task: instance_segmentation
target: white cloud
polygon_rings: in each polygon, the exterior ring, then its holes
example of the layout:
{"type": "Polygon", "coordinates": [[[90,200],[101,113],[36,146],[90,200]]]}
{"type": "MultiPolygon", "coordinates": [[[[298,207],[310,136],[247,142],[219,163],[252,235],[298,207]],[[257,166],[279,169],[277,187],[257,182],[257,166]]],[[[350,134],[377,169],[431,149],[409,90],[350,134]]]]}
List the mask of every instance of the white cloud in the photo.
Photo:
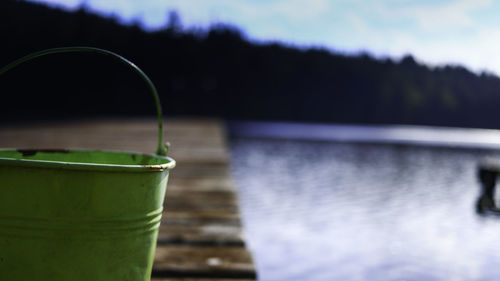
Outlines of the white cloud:
{"type": "Polygon", "coordinates": [[[497,50],[500,45],[500,22],[487,25],[474,18],[473,14],[489,8],[493,3],[489,0],[480,0],[476,1],[462,0],[454,1],[438,4],[427,3],[423,4],[394,5],[395,2],[369,2],[357,0],[352,0],[356,2],[356,9],[345,11],[342,28],[336,28],[334,24],[328,27],[332,30],[336,30],[332,36],[323,37],[323,42],[330,47],[349,52],[363,51],[365,50],[380,56],[400,57],[406,54],[411,53],[421,61],[432,65],[455,64],[463,65],[474,71],[490,70],[500,75],[500,54],[497,50]]]}
{"type": "MultiPolygon", "coordinates": [[[[498,52],[498,46],[500,46],[500,29],[496,28],[483,29],[467,38],[455,38],[439,40],[422,40],[410,33],[402,31],[392,31],[382,34],[370,28],[369,26],[360,24],[357,30],[358,33],[357,40],[353,38],[351,43],[342,47],[348,50],[368,50],[379,56],[385,56],[390,54],[393,57],[400,57],[409,53],[414,55],[419,61],[434,66],[449,64],[462,65],[476,72],[487,70],[500,76],[500,52],[498,52]]],[[[340,44],[331,40],[329,46],[339,46],[340,44]]]]}
{"type": "Polygon", "coordinates": [[[438,29],[440,30],[444,28],[458,28],[473,25],[474,21],[471,16],[471,13],[478,10],[486,8],[492,3],[491,0],[460,0],[456,1],[452,1],[444,4],[433,4],[410,6],[406,6],[395,13],[398,13],[402,16],[413,19],[418,25],[420,27],[427,31],[432,31],[438,29]]]}
{"type": "Polygon", "coordinates": [[[279,15],[289,20],[296,21],[316,20],[322,16],[326,16],[330,9],[331,1],[325,0],[311,0],[307,1],[301,0],[290,0],[284,1],[268,2],[264,8],[269,9],[271,15],[279,15]]]}
{"type": "MultiPolygon", "coordinates": [[[[314,20],[328,12],[330,6],[332,1],[324,0],[311,0],[307,1],[301,0],[258,1],[236,1],[228,0],[206,1],[173,0],[168,2],[168,6],[177,9],[183,14],[190,14],[197,15],[196,18],[201,19],[206,23],[209,17],[228,18],[235,18],[268,19],[272,17],[278,17],[290,21],[301,21],[314,20]],[[227,13],[232,11],[232,15],[227,13]]],[[[165,6],[162,1],[155,1],[160,5],[165,6]]]]}
{"type": "Polygon", "coordinates": [[[482,30],[477,33],[468,40],[460,41],[433,42],[423,45],[416,45],[414,53],[418,55],[432,63],[438,63],[442,64],[448,62],[453,62],[459,64],[464,64],[475,71],[488,70],[500,75],[500,54],[497,47],[500,46],[500,29],[491,28],[482,30]]]}

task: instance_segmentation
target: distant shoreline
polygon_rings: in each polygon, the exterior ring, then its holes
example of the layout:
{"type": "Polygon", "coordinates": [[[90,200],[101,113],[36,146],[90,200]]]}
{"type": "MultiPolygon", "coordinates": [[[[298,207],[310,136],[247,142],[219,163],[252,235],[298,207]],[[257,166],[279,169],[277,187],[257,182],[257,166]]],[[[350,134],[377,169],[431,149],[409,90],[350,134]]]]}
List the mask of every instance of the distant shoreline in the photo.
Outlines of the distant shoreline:
{"type": "Polygon", "coordinates": [[[230,135],[234,137],[280,139],[322,141],[355,142],[360,143],[376,143],[399,144],[467,148],[494,149],[500,149],[500,130],[490,129],[461,128],[426,126],[402,125],[367,125],[312,123],[275,122],[253,121],[228,121],[227,124],[230,135]]]}

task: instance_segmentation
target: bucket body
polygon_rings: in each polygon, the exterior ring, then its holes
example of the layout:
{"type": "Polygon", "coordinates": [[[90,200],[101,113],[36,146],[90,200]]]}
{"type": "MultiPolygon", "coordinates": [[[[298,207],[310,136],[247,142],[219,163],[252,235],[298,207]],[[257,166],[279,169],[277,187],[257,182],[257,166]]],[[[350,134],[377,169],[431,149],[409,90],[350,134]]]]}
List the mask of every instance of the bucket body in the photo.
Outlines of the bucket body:
{"type": "Polygon", "coordinates": [[[19,281],[37,280],[46,281],[145,281],[150,279],[156,243],[166,189],[169,169],[175,167],[175,161],[165,156],[115,152],[91,151],[30,151],[0,150],[0,280],[19,281]]]}

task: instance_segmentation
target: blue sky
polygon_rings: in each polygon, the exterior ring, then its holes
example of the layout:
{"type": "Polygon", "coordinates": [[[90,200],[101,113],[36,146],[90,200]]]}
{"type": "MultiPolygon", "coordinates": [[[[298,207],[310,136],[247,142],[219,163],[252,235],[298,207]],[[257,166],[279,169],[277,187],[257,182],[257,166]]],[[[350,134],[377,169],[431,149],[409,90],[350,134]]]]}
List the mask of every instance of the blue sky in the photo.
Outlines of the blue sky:
{"type": "Polygon", "coordinates": [[[46,2],[73,9],[84,3],[90,8],[103,14],[115,14],[122,18],[124,22],[139,20],[148,28],[156,28],[166,25],[168,10],[176,10],[180,15],[183,26],[206,26],[218,22],[230,23],[241,28],[249,38],[260,41],[277,40],[287,43],[302,46],[322,46],[339,52],[354,53],[365,51],[379,57],[399,58],[410,52],[419,61],[430,65],[455,64],[463,65],[476,72],[486,70],[500,75],[500,1],[486,0],[311,0],[168,0],[31,0],[39,2],[46,2]]]}

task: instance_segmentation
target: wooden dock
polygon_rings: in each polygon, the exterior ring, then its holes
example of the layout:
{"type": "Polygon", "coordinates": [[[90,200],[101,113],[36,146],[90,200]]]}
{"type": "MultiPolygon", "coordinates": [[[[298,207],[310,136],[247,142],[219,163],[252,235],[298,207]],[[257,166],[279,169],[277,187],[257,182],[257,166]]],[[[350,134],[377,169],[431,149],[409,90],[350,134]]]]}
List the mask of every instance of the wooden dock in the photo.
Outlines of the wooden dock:
{"type": "MultiPolygon", "coordinates": [[[[183,120],[166,120],[164,138],[172,144],[168,155],[177,160],[177,167],[171,172],[168,185],[165,210],[160,229],[152,277],[152,281],[239,280],[256,280],[256,272],[250,252],[246,249],[234,186],[229,173],[229,163],[225,131],[221,123],[216,120],[183,120]]],[[[0,128],[0,148],[65,148],[76,149],[80,148],[153,153],[156,147],[157,135],[156,121],[150,119],[144,120],[102,120],[61,122],[49,124],[5,126],[0,128]]]]}

